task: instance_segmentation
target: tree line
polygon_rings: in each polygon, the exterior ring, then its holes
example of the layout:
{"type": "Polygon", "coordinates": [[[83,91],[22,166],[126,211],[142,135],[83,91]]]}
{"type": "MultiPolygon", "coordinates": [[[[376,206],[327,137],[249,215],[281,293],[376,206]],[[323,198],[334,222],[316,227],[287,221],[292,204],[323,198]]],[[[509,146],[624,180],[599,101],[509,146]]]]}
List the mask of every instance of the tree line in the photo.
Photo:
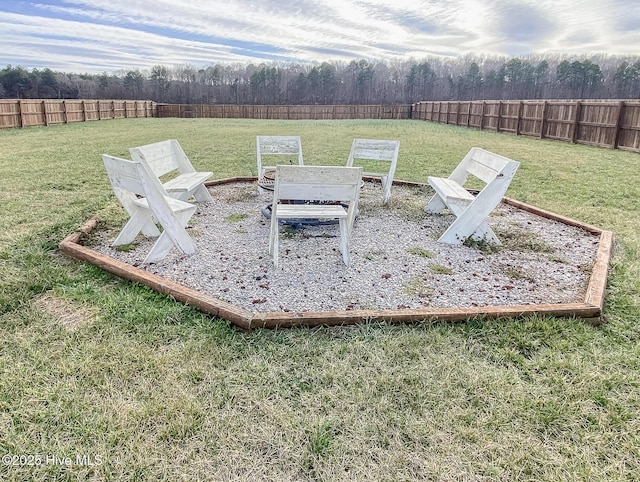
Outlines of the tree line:
{"type": "Polygon", "coordinates": [[[640,57],[625,58],[604,56],[576,59],[551,56],[500,58],[468,56],[454,59],[432,58],[421,61],[374,62],[362,59],[349,62],[327,62],[308,64],[274,62],[257,64],[215,64],[200,69],[188,64],[176,66],[156,65],[147,70],[138,69],[113,73],[87,74],[56,72],[47,68],[30,70],[9,65],[0,71],[0,98],[113,99],[151,100],[162,103],[291,104],[386,104],[409,103],[426,100],[592,99],[605,98],[640,98],[640,57]]]}

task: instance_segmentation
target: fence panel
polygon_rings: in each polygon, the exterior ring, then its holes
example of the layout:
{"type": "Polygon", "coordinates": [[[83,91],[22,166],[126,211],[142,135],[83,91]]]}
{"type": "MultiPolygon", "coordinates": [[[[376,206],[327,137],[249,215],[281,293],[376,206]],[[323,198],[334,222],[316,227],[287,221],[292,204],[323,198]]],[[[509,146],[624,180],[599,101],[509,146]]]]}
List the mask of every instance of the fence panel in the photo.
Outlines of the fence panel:
{"type": "Polygon", "coordinates": [[[132,117],[152,117],[155,112],[155,104],[150,101],[91,100],[67,99],[63,100],[55,99],[0,99],[0,128],[9,128],[52,125],[66,123],[132,117]]]}
{"type": "Polygon", "coordinates": [[[640,102],[632,103],[630,102],[625,104],[620,115],[618,137],[617,143],[619,149],[640,151],[640,102]]]}
{"type": "Polygon", "coordinates": [[[499,101],[486,101],[485,103],[482,128],[486,129],[498,131],[499,129],[498,120],[499,122],[499,116],[501,105],[499,101]]]}
{"type": "Polygon", "coordinates": [[[33,100],[21,100],[19,103],[19,107],[21,118],[22,127],[47,125],[45,124],[44,106],[41,101],[33,100]]]}
{"type": "Polygon", "coordinates": [[[411,104],[389,105],[263,105],[239,105],[229,104],[219,105],[157,104],[156,109],[156,117],[191,117],[269,119],[313,119],[317,120],[328,119],[410,119],[412,112],[411,104]]]}
{"type": "Polygon", "coordinates": [[[602,145],[610,147],[615,147],[619,119],[621,106],[618,104],[611,104],[582,102],[579,113],[577,125],[577,142],[594,145],[602,145]]]}
{"type": "Polygon", "coordinates": [[[517,134],[519,133],[520,114],[522,103],[519,101],[507,101],[500,104],[498,124],[498,130],[501,132],[507,132],[517,134]]]}
{"type": "Polygon", "coordinates": [[[17,127],[21,127],[22,125],[20,113],[20,108],[17,102],[14,103],[0,102],[0,128],[17,127]]]}
{"type": "Polygon", "coordinates": [[[535,101],[471,101],[467,103],[457,102],[425,101],[414,104],[411,118],[492,130],[509,133],[612,148],[640,151],[640,101],[604,100],[577,101],[573,100],[537,100],[535,101]]]}
{"type": "Polygon", "coordinates": [[[524,101],[522,105],[519,128],[519,134],[530,136],[535,136],[540,137],[544,115],[544,111],[546,104],[542,101],[538,102],[534,101],[524,101]]]}
{"type": "Polygon", "coordinates": [[[471,127],[482,128],[483,121],[484,103],[472,102],[470,109],[469,121],[468,126],[471,127]]]}

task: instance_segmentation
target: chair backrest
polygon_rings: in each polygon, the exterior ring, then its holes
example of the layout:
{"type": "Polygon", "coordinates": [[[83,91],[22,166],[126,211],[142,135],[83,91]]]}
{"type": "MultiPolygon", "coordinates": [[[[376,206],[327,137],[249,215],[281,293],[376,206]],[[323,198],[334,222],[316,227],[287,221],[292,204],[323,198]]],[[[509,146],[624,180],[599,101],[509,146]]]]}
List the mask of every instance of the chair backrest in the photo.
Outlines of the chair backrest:
{"type": "MultiPolygon", "coordinates": [[[[348,167],[352,167],[357,160],[386,161],[390,162],[389,170],[384,172],[378,171],[371,173],[367,172],[364,174],[379,175],[388,175],[392,177],[396,167],[399,149],[399,141],[395,140],[355,139],[354,138],[347,163],[348,167]]],[[[364,170],[369,172],[369,169],[364,170]]]]}
{"type": "Polygon", "coordinates": [[[193,166],[176,139],[167,140],[141,146],[130,148],[129,150],[133,160],[146,162],[157,177],[160,177],[173,171],[177,170],[182,174],[196,172],[193,166]]]}
{"type": "Polygon", "coordinates": [[[274,194],[274,203],[280,200],[333,201],[348,202],[352,206],[359,196],[362,174],[362,167],[312,166],[277,165],[274,194]]]}
{"type": "Polygon", "coordinates": [[[477,147],[473,147],[467,154],[451,174],[448,178],[463,186],[466,183],[470,174],[486,183],[486,186],[481,190],[490,189],[496,189],[489,186],[497,184],[505,185],[504,191],[505,191],[518,168],[520,163],[505,157],[477,147]]]}
{"type": "Polygon", "coordinates": [[[300,136],[256,136],[256,147],[258,171],[258,176],[261,176],[262,164],[262,155],[269,155],[288,156],[291,163],[297,162],[300,166],[304,165],[302,151],[300,136]]]}
{"type": "Polygon", "coordinates": [[[161,212],[167,213],[172,211],[165,197],[169,197],[158,179],[149,169],[145,163],[140,161],[132,161],[104,154],[102,158],[110,180],[114,193],[130,215],[137,209],[133,204],[138,196],[146,197],[150,208],[154,213],[161,212]]]}

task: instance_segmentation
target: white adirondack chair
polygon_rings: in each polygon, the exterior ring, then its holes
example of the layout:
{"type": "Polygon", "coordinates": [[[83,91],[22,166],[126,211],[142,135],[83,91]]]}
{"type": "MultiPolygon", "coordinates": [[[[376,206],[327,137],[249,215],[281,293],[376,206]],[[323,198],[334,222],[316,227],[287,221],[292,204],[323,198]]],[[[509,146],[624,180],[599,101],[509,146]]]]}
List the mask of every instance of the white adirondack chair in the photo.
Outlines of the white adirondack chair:
{"type": "Polygon", "coordinates": [[[275,166],[264,165],[262,156],[268,156],[268,159],[273,160],[272,156],[276,156],[280,159],[279,164],[284,164],[284,155],[287,158],[290,164],[304,165],[301,142],[300,136],[256,136],[257,171],[259,192],[264,192],[263,188],[259,185],[272,182],[264,177],[265,172],[271,170],[275,170],[275,166]]]}
{"type": "Polygon", "coordinates": [[[159,236],[143,263],[150,263],[163,259],[174,246],[185,255],[195,253],[195,244],[184,228],[196,209],[194,205],[169,196],[158,179],[149,169],[145,163],[138,161],[131,161],[104,154],[102,158],[110,180],[114,193],[130,216],[130,218],[111,246],[115,246],[132,243],[141,231],[147,237],[159,236]],[[162,233],[156,226],[156,221],[163,227],[162,233]]]}
{"type": "Polygon", "coordinates": [[[428,177],[428,182],[434,189],[436,193],[430,200],[425,208],[428,213],[439,213],[447,207],[456,216],[455,220],[438,240],[447,244],[461,244],[469,237],[500,245],[501,243],[486,221],[488,216],[502,199],[519,166],[518,162],[480,148],[473,147],[448,178],[428,177]],[[464,186],[470,174],[486,183],[483,189],[474,197],[464,186]]]}
{"type": "Polygon", "coordinates": [[[145,162],[150,166],[152,172],[159,178],[169,174],[170,179],[163,183],[164,188],[170,196],[185,201],[189,200],[193,196],[197,201],[204,202],[213,201],[204,183],[214,174],[210,172],[197,172],[184,152],[178,141],[172,139],[128,149],[133,160],[145,162]],[[177,175],[174,175],[177,170],[177,175]]]}
{"type": "Polygon", "coordinates": [[[340,235],[340,250],[344,264],[348,266],[350,262],[349,244],[358,204],[362,172],[362,167],[291,166],[287,165],[277,165],[276,171],[269,244],[269,254],[273,256],[274,265],[278,267],[279,229],[279,219],[338,219],[340,235]],[[291,204],[290,201],[302,201],[302,204],[291,204]],[[319,205],[313,201],[324,202],[319,205]],[[328,204],[333,201],[339,202],[335,204],[328,204]],[[341,203],[348,204],[347,209],[341,203]]]}
{"type": "Polygon", "coordinates": [[[363,176],[380,177],[381,181],[383,197],[383,203],[387,203],[391,196],[391,188],[396,167],[399,149],[399,141],[393,140],[354,139],[352,145],[347,164],[350,168],[354,163],[363,164],[365,168],[363,176]],[[390,163],[388,170],[380,171],[376,169],[371,172],[367,167],[367,161],[385,161],[390,163]]]}

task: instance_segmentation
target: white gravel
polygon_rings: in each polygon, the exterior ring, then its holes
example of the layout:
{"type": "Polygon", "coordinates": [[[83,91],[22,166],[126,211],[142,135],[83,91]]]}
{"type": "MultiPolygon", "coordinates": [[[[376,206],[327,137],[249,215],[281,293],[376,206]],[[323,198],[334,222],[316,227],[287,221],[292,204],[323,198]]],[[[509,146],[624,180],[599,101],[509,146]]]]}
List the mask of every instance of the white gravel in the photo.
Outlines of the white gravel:
{"type": "Polygon", "coordinates": [[[337,226],[304,227],[299,229],[281,228],[279,266],[275,269],[268,253],[269,224],[260,209],[271,202],[271,193],[258,194],[255,183],[238,183],[209,187],[214,203],[200,204],[188,228],[196,244],[197,253],[185,257],[174,250],[161,262],[145,266],[141,263],[154,241],[138,236],[136,249],[121,252],[109,246],[118,232],[98,231],[92,238],[90,246],[97,251],[254,312],[456,307],[583,302],[599,238],[582,230],[500,204],[488,221],[505,246],[497,252],[484,255],[477,247],[451,246],[438,243],[437,238],[453,220],[452,215],[429,215],[422,209],[433,192],[427,187],[393,186],[391,203],[382,206],[380,185],[367,182],[362,189],[359,214],[351,239],[351,266],[345,267],[338,249],[337,226]]]}

